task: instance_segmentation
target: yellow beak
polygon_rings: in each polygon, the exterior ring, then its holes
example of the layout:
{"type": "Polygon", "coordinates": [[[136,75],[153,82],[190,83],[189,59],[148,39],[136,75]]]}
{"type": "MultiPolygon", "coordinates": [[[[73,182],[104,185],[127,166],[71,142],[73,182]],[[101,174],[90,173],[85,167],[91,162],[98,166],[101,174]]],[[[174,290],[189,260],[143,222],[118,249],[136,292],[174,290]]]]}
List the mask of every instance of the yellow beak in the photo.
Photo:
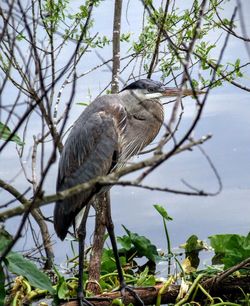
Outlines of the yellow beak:
{"type": "MultiPolygon", "coordinates": [[[[166,86],[164,93],[163,91],[163,96],[169,97],[184,96],[194,96],[194,93],[192,89],[188,89],[182,88],[184,89],[176,88],[167,88],[166,86]]],[[[195,90],[196,95],[203,94],[205,93],[205,91],[197,90],[195,90]]]]}

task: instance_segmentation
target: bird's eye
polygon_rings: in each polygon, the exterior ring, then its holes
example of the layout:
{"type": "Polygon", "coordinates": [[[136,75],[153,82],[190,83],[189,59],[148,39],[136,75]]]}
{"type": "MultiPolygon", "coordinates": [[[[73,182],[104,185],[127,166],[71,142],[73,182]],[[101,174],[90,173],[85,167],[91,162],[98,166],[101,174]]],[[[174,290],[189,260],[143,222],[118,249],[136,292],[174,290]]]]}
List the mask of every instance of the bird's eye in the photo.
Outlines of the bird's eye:
{"type": "Polygon", "coordinates": [[[152,88],[148,88],[148,92],[154,92],[154,89],[152,88]]]}
{"type": "Polygon", "coordinates": [[[137,120],[142,121],[146,120],[147,119],[143,116],[138,114],[134,114],[133,117],[134,118],[137,120]]]}

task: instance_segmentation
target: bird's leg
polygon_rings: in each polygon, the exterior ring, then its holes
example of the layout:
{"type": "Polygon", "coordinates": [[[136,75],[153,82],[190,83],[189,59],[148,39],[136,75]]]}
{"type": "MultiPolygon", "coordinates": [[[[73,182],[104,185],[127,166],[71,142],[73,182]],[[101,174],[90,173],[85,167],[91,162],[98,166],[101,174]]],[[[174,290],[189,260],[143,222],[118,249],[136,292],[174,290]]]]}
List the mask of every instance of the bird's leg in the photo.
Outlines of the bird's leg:
{"type": "Polygon", "coordinates": [[[107,230],[109,235],[113,251],[116,264],[117,268],[118,276],[120,284],[120,287],[121,295],[124,296],[126,290],[129,291],[138,302],[140,304],[144,306],[144,303],[137,293],[130,287],[126,284],[123,274],[119,257],[116,240],[114,231],[114,227],[113,222],[111,216],[111,212],[110,201],[109,192],[107,192],[107,208],[106,213],[107,211],[106,224],[107,230]]]}
{"type": "Polygon", "coordinates": [[[79,305],[80,306],[93,306],[85,297],[85,293],[83,287],[83,280],[84,260],[84,248],[86,233],[86,225],[90,204],[88,204],[85,209],[84,214],[79,227],[77,231],[79,243],[79,270],[78,283],[77,298],[79,305]]]}

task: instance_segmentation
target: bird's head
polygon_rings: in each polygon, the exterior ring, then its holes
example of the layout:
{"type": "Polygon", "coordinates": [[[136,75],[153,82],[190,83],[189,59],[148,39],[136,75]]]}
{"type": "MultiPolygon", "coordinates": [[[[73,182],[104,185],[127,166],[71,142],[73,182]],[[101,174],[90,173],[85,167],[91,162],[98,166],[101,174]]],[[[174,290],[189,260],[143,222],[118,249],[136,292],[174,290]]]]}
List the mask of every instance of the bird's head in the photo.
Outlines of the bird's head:
{"type": "MultiPolygon", "coordinates": [[[[190,89],[185,89],[166,87],[163,83],[149,79],[143,79],[136,81],[123,88],[119,95],[119,102],[123,105],[126,112],[127,123],[126,138],[129,139],[136,139],[141,148],[145,146],[151,142],[157,134],[164,120],[164,116],[163,105],[160,100],[165,97],[187,96],[193,95],[193,91],[190,89]],[[135,130],[138,137],[135,138],[135,130]]],[[[202,92],[197,92],[198,94],[202,92]]]]}
{"type": "MultiPolygon", "coordinates": [[[[134,82],[123,88],[121,92],[128,93],[132,94],[140,100],[153,99],[158,99],[166,97],[167,97],[190,96],[194,94],[192,89],[166,87],[163,83],[149,79],[142,79],[134,82]]],[[[199,91],[195,93],[199,94],[204,92],[199,91]]]]}

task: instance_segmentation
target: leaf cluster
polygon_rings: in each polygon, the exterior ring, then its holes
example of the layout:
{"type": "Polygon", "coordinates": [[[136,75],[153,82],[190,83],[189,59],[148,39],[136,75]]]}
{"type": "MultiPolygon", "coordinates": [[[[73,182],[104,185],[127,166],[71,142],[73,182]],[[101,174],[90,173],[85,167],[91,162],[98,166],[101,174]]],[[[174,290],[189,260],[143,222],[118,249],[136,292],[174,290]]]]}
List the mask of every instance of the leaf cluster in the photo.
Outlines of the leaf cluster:
{"type": "Polygon", "coordinates": [[[246,236],[234,234],[228,234],[214,235],[209,237],[211,245],[214,249],[215,255],[212,260],[212,264],[224,264],[224,269],[227,269],[233,266],[250,257],[250,233],[246,236]]]}
{"type": "MultiPolygon", "coordinates": [[[[28,297],[31,293],[32,290],[31,287],[44,290],[49,293],[53,295],[55,291],[50,280],[48,276],[43,272],[31,261],[27,259],[21,254],[17,252],[11,251],[4,260],[4,265],[0,267],[0,301],[0,305],[3,305],[3,301],[5,300],[6,293],[4,285],[5,283],[5,278],[4,269],[7,269],[7,271],[18,276],[18,277],[14,282],[12,288],[10,292],[9,296],[14,302],[16,299],[16,304],[12,305],[19,305],[20,301],[25,297],[28,297]],[[22,288],[22,295],[20,295],[20,288],[22,288]]],[[[6,248],[11,241],[11,236],[3,229],[1,229],[0,236],[0,254],[6,248]]]]}
{"type": "MultiPolygon", "coordinates": [[[[14,252],[10,252],[0,270],[1,283],[0,290],[0,298],[2,302],[9,300],[15,301],[14,305],[19,305],[20,301],[36,299],[42,295],[48,295],[53,296],[55,300],[62,300],[76,297],[78,282],[77,276],[71,276],[66,278],[54,267],[57,278],[56,284],[53,287],[50,280],[46,274],[38,269],[36,265],[19,253],[14,252]],[[17,275],[6,298],[4,282],[5,282],[4,269],[7,269],[11,273],[17,275]]],[[[157,281],[157,275],[155,269],[155,263],[161,259],[156,248],[148,238],[132,232],[123,226],[126,234],[121,237],[116,237],[120,245],[119,254],[121,263],[123,270],[126,283],[135,286],[154,286],[157,281]],[[142,264],[141,260],[142,256],[148,260],[146,264],[142,264]]],[[[212,260],[213,264],[224,263],[224,270],[250,257],[250,234],[243,236],[235,234],[223,234],[210,236],[211,245],[214,249],[215,255],[212,260]]],[[[198,275],[200,275],[197,269],[199,262],[198,255],[200,251],[206,249],[205,245],[196,235],[192,235],[182,247],[185,249],[186,258],[182,264],[182,268],[179,273],[179,277],[187,282],[195,282],[198,275]]],[[[101,274],[99,285],[102,292],[114,290],[119,288],[119,284],[115,261],[112,249],[106,248],[102,252],[101,269],[101,274]]],[[[0,251],[4,249],[10,241],[11,237],[6,231],[2,230],[0,240],[0,251]]],[[[220,270],[214,266],[210,266],[202,270],[202,275],[216,275],[220,270]]],[[[172,219],[161,205],[156,205],[158,211],[162,217],[170,220],[172,219]]],[[[88,273],[86,265],[84,276],[84,283],[87,285],[88,273]]],[[[86,293],[91,296],[91,291],[86,293]]],[[[198,287],[204,290],[199,284],[198,287]]]]}
{"type": "Polygon", "coordinates": [[[24,143],[21,139],[17,134],[13,134],[13,133],[9,127],[1,122],[0,123],[0,139],[5,140],[11,141],[16,143],[17,145],[22,146],[24,145],[24,143]]]}

